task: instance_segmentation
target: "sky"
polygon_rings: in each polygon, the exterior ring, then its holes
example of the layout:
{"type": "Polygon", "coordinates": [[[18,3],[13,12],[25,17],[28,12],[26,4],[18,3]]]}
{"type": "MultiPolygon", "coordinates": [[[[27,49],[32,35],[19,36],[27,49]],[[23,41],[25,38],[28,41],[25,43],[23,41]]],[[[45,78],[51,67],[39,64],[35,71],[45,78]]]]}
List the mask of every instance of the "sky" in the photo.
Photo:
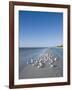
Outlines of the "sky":
{"type": "Polygon", "coordinates": [[[37,11],[39,12],[35,11],[19,11],[19,47],[48,47],[55,46],[63,44],[63,13],[57,12],[41,12],[37,11]]]}

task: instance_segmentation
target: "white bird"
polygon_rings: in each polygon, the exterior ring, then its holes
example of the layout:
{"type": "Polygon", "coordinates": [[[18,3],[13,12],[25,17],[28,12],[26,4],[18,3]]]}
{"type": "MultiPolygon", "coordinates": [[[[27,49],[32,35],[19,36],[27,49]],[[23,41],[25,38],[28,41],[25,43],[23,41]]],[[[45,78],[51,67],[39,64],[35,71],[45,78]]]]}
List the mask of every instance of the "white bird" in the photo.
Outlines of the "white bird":
{"type": "Polygon", "coordinates": [[[51,64],[50,66],[52,67],[55,66],[51,64]]]}
{"type": "Polygon", "coordinates": [[[54,58],[54,61],[58,60],[56,59],[58,58],[54,58]]]}
{"type": "Polygon", "coordinates": [[[34,66],[34,63],[31,65],[34,66]]]}
{"type": "Polygon", "coordinates": [[[41,68],[43,65],[43,63],[39,62],[37,68],[41,68]]]}
{"type": "Polygon", "coordinates": [[[53,64],[55,62],[51,59],[50,58],[50,63],[48,64],[53,64]]]}
{"type": "Polygon", "coordinates": [[[33,59],[31,59],[31,63],[33,63],[33,59]]]}
{"type": "Polygon", "coordinates": [[[38,65],[38,61],[37,60],[34,62],[34,66],[37,66],[38,65]]]}
{"type": "Polygon", "coordinates": [[[38,68],[40,68],[39,64],[37,67],[38,68]]]}
{"type": "Polygon", "coordinates": [[[42,66],[42,63],[40,61],[39,65],[42,66]]]}

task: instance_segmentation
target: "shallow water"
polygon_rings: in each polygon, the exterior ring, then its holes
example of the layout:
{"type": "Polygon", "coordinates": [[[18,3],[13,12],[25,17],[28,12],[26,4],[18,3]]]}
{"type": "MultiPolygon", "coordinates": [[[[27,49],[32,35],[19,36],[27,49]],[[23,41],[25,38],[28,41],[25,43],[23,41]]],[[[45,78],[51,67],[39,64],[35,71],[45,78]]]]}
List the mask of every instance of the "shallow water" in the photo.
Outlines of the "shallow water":
{"type": "Polygon", "coordinates": [[[31,58],[33,58],[33,60],[36,60],[39,56],[44,54],[47,53],[48,53],[54,56],[55,58],[56,56],[59,60],[63,60],[63,48],[56,48],[50,47],[52,48],[19,48],[19,71],[20,73],[23,69],[23,68],[28,64],[26,63],[31,64],[31,58]]]}

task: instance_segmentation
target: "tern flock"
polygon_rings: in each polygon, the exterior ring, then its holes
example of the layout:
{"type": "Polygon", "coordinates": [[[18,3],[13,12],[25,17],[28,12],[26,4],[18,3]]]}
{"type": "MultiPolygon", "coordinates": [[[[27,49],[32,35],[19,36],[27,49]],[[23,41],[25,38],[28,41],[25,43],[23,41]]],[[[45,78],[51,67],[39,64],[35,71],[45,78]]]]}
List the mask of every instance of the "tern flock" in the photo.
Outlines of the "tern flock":
{"type": "MultiPolygon", "coordinates": [[[[44,67],[47,62],[49,62],[50,67],[54,67],[54,62],[58,61],[57,60],[57,56],[56,58],[54,55],[47,53],[49,54],[45,54],[39,57],[35,60],[36,59],[31,58],[31,62],[32,66],[34,66],[38,68],[40,68],[44,67]]],[[[28,62],[27,63],[28,65],[28,62]]]]}

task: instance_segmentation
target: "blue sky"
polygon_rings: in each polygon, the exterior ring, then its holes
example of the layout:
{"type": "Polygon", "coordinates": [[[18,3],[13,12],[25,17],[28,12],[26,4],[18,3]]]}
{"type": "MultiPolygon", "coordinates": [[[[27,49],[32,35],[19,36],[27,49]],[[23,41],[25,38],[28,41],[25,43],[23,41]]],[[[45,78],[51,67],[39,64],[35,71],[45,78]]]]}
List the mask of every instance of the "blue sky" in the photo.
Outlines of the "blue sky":
{"type": "Polygon", "coordinates": [[[59,45],[63,44],[63,13],[49,12],[43,12],[27,11],[19,11],[19,47],[47,47],[59,45]]]}

